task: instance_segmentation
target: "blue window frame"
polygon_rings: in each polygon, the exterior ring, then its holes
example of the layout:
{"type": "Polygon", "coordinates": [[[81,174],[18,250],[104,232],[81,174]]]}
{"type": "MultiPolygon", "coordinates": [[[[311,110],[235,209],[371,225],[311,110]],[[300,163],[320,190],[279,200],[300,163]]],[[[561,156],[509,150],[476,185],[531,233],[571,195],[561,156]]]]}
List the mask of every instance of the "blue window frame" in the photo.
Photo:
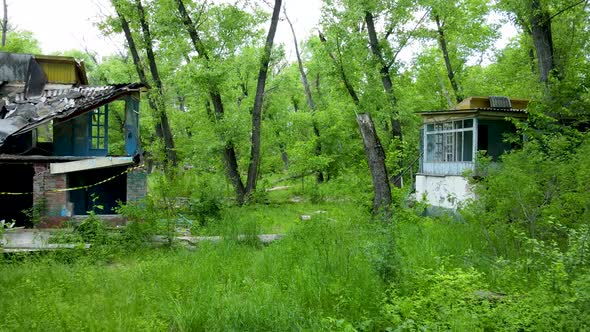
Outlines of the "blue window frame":
{"type": "Polygon", "coordinates": [[[89,150],[97,150],[106,151],[108,147],[108,105],[104,105],[88,113],[90,117],[89,122],[90,123],[89,130],[89,150]]]}

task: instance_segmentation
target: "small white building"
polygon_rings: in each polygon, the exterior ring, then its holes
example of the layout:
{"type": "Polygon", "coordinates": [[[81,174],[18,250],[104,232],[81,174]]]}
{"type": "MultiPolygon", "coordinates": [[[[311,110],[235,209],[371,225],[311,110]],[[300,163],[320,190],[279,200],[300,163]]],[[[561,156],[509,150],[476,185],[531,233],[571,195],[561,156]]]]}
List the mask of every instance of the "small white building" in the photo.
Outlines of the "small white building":
{"type": "Polygon", "coordinates": [[[479,151],[483,151],[495,161],[503,153],[511,149],[510,144],[504,141],[505,134],[515,133],[516,129],[509,118],[527,119],[526,108],[528,104],[528,100],[516,99],[511,99],[507,97],[471,97],[464,100],[451,110],[421,112],[424,126],[421,130],[420,151],[420,168],[416,178],[416,196],[420,201],[423,197],[431,206],[450,209],[456,209],[458,204],[474,196],[467,178],[463,175],[468,171],[475,171],[475,159],[479,151]]]}

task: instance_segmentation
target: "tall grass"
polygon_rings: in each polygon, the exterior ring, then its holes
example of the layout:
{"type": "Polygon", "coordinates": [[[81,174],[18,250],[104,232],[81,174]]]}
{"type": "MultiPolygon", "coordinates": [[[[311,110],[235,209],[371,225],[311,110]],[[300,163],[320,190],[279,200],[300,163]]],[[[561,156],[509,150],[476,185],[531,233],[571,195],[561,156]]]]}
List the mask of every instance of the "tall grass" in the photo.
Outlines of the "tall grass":
{"type": "Polygon", "coordinates": [[[52,330],[177,330],[181,331],[218,330],[321,330],[329,320],[343,317],[356,322],[375,315],[378,311],[384,288],[365,249],[368,238],[359,232],[366,216],[362,215],[356,220],[341,213],[318,217],[298,224],[283,240],[265,247],[231,240],[214,243],[202,243],[193,251],[183,249],[151,250],[124,255],[117,255],[114,259],[97,263],[92,256],[79,257],[72,262],[61,262],[54,257],[46,256],[21,262],[6,262],[0,266],[0,301],[1,330],[52,330]]]}
{"type": "Polygon", "coordinates": [[[338,330],[342,331],[423,330],[490,331],[584,330],[590,317],[590,278],[585,269],[567,270],[565,263],[585,252],[588,231],[572,234],[571,240],[577,249],[569,253],[536,245],[536,256],[522,254],[519,258],[515,247],[506,249],[514,257],[502,257],[490,244],[481,225],[444,218],[433,219],[418,216],[409,210],[396,210],[395,222],[387,225],[370,221],[370,216],[363,208],[341,202],[333,203],[273,206],[266,212],[256,207],[224,211],[221,224],[204,231],[221,235],[226,239],[218,243],[203,242],[191,250],[179,247],[157,249],[146,247],[134,250],[97,246],[89,252],[61,252],[25,257],[5,257],[0,266],[0,331],[69,331],[74,330],[145,331],[247,331],[338,330]],[[286,235],[282,240],[264,246],[251,238],[239,239],[236,234],[254,235],[266,227],[273,227],[272,219],[287,226],[286,235]],[[299,210],[326,210],[304,221],[298,219],[299,210]],[[530,260],[540,255],[548,256],[544,262],[530,260]],[[284,220],[280,215],[283,210],[288,212],[284,220]]]}

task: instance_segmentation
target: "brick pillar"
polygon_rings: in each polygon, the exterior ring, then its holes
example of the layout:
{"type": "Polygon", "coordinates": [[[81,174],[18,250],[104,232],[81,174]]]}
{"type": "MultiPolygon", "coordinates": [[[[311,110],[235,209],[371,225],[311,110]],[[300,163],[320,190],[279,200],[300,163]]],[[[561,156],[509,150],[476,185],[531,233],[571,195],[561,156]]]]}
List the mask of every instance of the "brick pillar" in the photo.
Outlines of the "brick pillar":
{"type": "Polygon", "coordinates": [[[62,210],[67,210],[68,202],[67,192],[48,192],[54,189],[66,189],[67,183],[66,174],[50,174],[49,163],[34,163],[33,192],[33,204],[37,205],[40,204],[45,204],[45,216],[52,217],[56,217],[63,216],[62,210]]]}
{"type": "Polygon", "coordinates": [[[145,169],[136,169],[127,173],[127,203],[137,201],[145,197],[147,193],[147,175],[145,169]]]}

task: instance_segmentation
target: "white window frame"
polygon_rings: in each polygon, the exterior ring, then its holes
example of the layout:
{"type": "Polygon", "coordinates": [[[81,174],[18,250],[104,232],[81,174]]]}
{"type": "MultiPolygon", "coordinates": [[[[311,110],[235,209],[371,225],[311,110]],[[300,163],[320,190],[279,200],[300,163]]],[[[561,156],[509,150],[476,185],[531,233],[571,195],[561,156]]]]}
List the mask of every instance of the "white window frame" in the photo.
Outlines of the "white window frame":
{"type": "MultiPolygon", "coordinates": [[[[476,155],[477,139],[477,118],[462,118],[464,119],[449,120],[445,121],[425,123],[423,132],[424,152],[423,159],[425,163],[472,163],[476,155]],[[442,140],[439,144],[442,144],[442,158],[429,160],[428,141],[429,136],[434,136],[439,134],[442,140]],[[471,160],[463,160],[464,150],[468,148],[465,144],[465,137],[464,132],[472,132],[472,147],[471,160]],[[449,158],[448,152],[445,151],[444,140],[450,138],[452,141],[451,155],[449,158]],[[461,133],[461,139],[462,141],[460,158],[458,158],[456,138],[457,138],[457,133],[461,133]],[[436,127],[443,127],[450,122],[452,129],[437,130],[436,127]],[[472,126],[465,128],[465,120],[472,120],[472,126]],[[455,128],[455,123],[461,121],[461,128],[455,128]],[[434,125],[436,129],[429,131],[428,129],[428,125],[434,125]],[[451,135],[444,135],[446,134],[453,134],[451,135]]],[[[434,150],[431,154],[437,154],[434,150]]]]}

